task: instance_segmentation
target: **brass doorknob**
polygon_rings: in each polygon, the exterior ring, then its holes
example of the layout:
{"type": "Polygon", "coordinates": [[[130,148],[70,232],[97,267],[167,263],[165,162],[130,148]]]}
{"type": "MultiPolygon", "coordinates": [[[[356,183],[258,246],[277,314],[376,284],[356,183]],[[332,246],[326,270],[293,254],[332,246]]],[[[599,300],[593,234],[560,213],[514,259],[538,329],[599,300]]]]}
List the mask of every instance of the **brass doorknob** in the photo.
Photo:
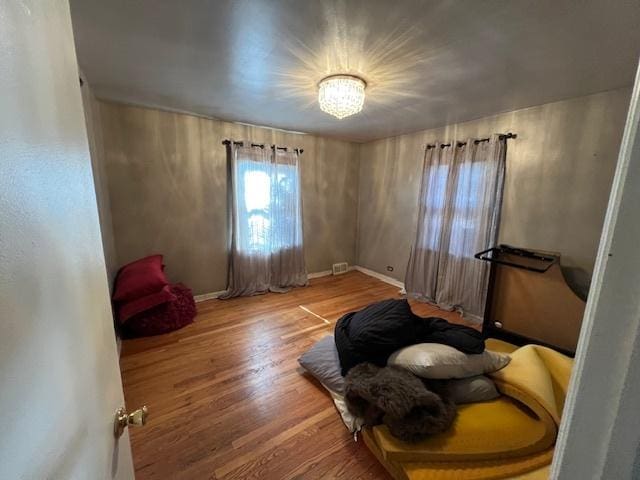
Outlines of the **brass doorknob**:
{"type": "Polygon", "coordinates": [[[144,406],[128,414],[127,413],[124,407],[118,409],[115,414],[114,430],[114,434],[118,439],[123,433],[125,428],[130,425],[137,426],[145,426],[148,415],[148,406],[144,406]]]}

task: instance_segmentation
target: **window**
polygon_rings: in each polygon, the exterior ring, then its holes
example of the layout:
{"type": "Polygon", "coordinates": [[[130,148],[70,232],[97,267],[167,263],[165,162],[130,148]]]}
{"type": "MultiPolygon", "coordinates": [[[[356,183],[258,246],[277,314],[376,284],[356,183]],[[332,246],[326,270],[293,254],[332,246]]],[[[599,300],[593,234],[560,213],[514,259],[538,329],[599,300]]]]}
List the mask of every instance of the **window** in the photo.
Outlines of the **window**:
{"type": "Polygon", "coordinates": [[[439,250],[445,211],[445,203],[447,192],[447,186],[449,175],[449,165],[439,165],[429,169],[427,183],[428,196],[423,200],[426,213],[425,220],[427,224],[426,231],[427,235],[426,240],[426,248],[433,250],[439,250]]]}
{"type": "Polygon", "coordinates": [[[447,145],[437,144],[426,147],[416,237],[409,262],[405,284],[408,294],[430,301],[447,308],[461,308],[471,316],[481,319],[483,314],[488,278],[488,268],[486,263],[473,259],[476,253],[489,247],[496,241],[504,177],[506,151],[505,140],[496,134],[488,142],[468,140],[455,148],[453,140],[447,145]]]}
{"type": "Polygon", "coordinates": [[[238,247],[241,252],[250,254],[265,253],[273,253],[302,244],[301,217],[300,213],[298,169],[296,165],[281,164],[248,160],[240,160],[237,165],[238,183],[238,216],[237,220],[238,236],[238,247]]]}
{"type": "Polygon", "coordinates": [[[302,232],[302,213],[299,162],[299,152],[253,144],[245,146],[243,142],[229,142],[227,150],[229,171],[229,214],[233,222],[230,229],[231,241],[229,277],[227,290],[220,298],[251,295],[269,291],[285,291],[291,287],[307,285],[302,232]]]}
{"type": "Polygon", "coordinates": [[[258,252],[267,248],[271,224],[270,219],[271,195],[271,179],[267,170],[268,165],[251,161],[244,161],[239,163],[241,196],[239,218],[240,222],[239,249],[244,252],[258,252]]]}
{"type": "Polygon", "coordinates": [[[427,224],[425,241],[426,247],[434,251],[443,248],[452,255],[460,257],[469,256],[474,247],[469,248],[468,242],[476,242],[476,236],[471,234],[479,227],[479,211],[482,207],[483,195],[483,177],[486,167],[484,162],[465,163],[453,168],[448,164],[441,164],[430,168],[428,172],[427,185],[428,196],[424,198],[425,220],[427,224]],[[444,238],[448,245],[440,245],[445,225],[445,214],[450,218],[449,236],[444,238]]]}
{"type": "Polygon", "coordinates": [[[475,245],[479,233],[479,223],[482,217],[481,212],[483,196],[483,180],[485,173],[485,166],[483,161],[459,165],[453,200],[453,211],[451,215],[451,228],[448,252],[452,255],[471,258],[475,250],[479,250],[475,245]]]}

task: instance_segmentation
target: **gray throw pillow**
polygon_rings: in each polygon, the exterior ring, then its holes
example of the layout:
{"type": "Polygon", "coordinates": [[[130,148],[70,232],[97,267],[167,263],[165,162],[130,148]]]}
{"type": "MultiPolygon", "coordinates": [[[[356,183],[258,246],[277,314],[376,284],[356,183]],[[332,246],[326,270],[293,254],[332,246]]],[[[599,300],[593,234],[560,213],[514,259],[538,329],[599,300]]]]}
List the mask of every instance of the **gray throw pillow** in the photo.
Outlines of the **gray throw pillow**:
{"type": "Polygon", "coordinates": [[[454,403],[459,404],[482,402],[493,400],[499,397],[500,395],[493,381],[489,377],[482,375],[462,379],[442,380],[442,394],[451,399],[454,403]]]}
{"type": "Polygon", "coordinates": [[[466,354],[450,346],[436,343],[423,343],[409,346],[396,351],[389,358],[387,364],[407,369],[414,374],[420,377],[430,379],[460,379],[494,372],[506,366],[511,358],[506,354],[486,350],[481,354],[466,354]]]}
{"type": "Polygon", "coordinates": [[[328,335],[316,343],[298,359],[299,364],[331,391],[341,394],[344,392],[344,378],[341,374],[341,368],[337,350],[333,335],[328,335]]]}

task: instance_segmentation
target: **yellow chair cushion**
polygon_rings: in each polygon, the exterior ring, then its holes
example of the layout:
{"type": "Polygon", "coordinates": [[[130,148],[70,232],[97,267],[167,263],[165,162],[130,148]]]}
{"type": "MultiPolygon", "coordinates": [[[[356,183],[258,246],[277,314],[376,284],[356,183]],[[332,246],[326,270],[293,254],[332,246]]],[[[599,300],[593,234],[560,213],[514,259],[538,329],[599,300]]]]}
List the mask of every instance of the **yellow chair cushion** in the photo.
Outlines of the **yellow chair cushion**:
{"type": "Polygon", "coordinates": [[[365,443],[396,480],[486,480],[509,479],[536,480],[548,478],[548,469],[568,387],[573,360],[548,348],[532,345],[518,348],[503,341],[488,339],[487,349],[511,354],[512,359],[507,367],[491,375],[503,396],[494,401],[460,406],[454,426],[449,431],[415,444],[404,443],[391,435],[384,425],[362,431],[365,443]]]}
{"type": "Polygon", "coordinates": [[[432,463],[405,463],[401,465],[407,480],[484,480],[511,479],[515,476],[519,476],[524,472],[531,472],[545,467],[551,462],[553,455],[553,449],[549,449],[543,452],[523,457],[519,457],[506,460],[480,461],[476,462],[432,463]]]}
{"type": "Polygon", "coordinates": [[[442,434],[434,435],[421,442],[413,444],[403,442],[392,436],[387,427],[382,425],[373,428],[373,435],[383,454],[386,459],[399,462],[417,462],[472,460],[513,457],[526,455],[544,450],[553,445],[556,434],[555,423],[544,410],[533,411],[511,398],[503,396],[493,401],[459,406],[458,415],[452,428],[442,434]]]}
{"type": "Polygon", "coordinates": [[[511,360],[507,367],[489,375],[496,384],[501,393],[518,399],[530,407],[539,406],[548,412],[557,424],[559,425],[573,364],[573,360],[560,353],[548,348],[535,345],[527,345],[511,353],[511,360]]]}
{"type": "Polygon", "coordinates": [[[371,431],[363,431],[363,439],[368,447],[392,476],[395,480],[492,480],[505,479],[540,480],[548,478],[548,468],[553,456],[553,448],[534,454],[507,459],[503,459],[461,462],[397,462],[386,459],[375,440],[371,431]]]}
{"type": "Polygon", "coordinates": [[[492,338],[485,339],[485,345],[486,349],[491,351],[510,354],[519,348],[515,345],[501,340],[492,338]]]}

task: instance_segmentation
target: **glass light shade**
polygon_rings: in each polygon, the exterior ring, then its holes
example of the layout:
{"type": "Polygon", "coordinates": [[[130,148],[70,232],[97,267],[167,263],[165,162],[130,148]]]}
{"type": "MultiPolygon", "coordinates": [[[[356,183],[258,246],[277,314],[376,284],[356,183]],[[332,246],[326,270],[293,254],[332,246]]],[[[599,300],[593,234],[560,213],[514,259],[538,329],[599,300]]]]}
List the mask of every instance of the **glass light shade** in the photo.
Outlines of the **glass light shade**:
{"type": "Polygon", "coordinates": [[[357,113],[361,111],[364,104],[366,83],[361,79],[357,77],[349,75],[333,75],[320,81],[319,86],[318,100],[321,110],[334,116],[341,119],[357,113]]]}

